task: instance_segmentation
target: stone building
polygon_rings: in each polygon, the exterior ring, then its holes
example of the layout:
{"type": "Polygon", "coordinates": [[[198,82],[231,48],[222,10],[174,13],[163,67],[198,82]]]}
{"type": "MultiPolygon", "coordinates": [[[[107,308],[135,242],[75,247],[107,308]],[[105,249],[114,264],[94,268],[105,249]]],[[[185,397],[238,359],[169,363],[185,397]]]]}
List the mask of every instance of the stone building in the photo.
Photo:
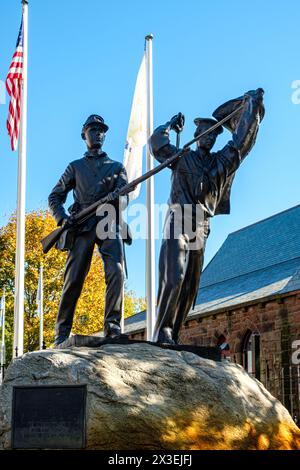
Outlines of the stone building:
{"type": "MultiPolygon", "coordinates": [[[[214,257],[203,272],[196,304],[182,329],[180,339],[180,343],[220,347],[224,359],[239,363],[252,375],[261,381],[272,394],[281,400],[295,418],[300,418],[300,268],[300,205],[292,208],[261,221],[230,234],[214,257]]],[[[125,331],[132,338],[144,339],[145,329],[145,312],[140,312],[125,321],[125,331]]]]}

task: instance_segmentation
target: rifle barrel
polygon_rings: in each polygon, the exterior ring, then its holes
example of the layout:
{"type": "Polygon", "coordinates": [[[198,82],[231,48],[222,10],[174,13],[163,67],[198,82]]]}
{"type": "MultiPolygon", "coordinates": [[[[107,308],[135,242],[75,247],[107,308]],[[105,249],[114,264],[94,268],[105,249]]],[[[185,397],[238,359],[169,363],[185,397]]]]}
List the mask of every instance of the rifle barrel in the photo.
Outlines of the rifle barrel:
{"type": "MultiPolygon", "coordinates": [[[[187,143],[171,157],[167,159],[161,164],[122,187],[119,192],[119,196],[125,195],[131,192],[139,184],[158,173],[186,154],[192,144],[198,141],[203,136],[221,126],[222,124],[230,119],[242,109],[244,105],[242,104],[230,114],[203,132],[187,143]]],[[[92,204],[78,213],[74,218],[78,224],[82,223],[96,213],[98,207],[107,203],[107,197],[105,197],[92,204]]],[[[59,237],[58,233],[62,234],[65,229],[62,227],[55,230],[41,241],[44,253],[47,253],[54,245],[59,237]]]]}

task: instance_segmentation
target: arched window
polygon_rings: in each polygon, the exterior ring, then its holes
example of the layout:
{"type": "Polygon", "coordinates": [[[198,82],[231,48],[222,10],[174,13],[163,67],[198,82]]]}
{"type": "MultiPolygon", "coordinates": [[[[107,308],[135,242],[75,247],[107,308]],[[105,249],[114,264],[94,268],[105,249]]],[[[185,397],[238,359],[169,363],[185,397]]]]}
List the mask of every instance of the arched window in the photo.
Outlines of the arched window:
{"type": "Polygon", "coordinates": [[[258,332],[253,332],[250,330],[248,330],[244,338],[243,347],[243,365],[247,372],[254,377],[260,380],[260,336],[258,332]]]}

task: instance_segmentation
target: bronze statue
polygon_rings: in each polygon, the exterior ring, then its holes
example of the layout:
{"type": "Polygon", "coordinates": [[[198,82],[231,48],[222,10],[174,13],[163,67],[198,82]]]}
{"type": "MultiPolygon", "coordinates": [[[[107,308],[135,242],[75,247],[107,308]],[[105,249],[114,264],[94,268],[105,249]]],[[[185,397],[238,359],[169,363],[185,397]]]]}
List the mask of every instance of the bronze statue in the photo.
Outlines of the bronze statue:
{"type": "Polygon", "coordinates": [[[83,157],[70,163],[49,196],[49,208],[58,225],[67,227],[63,239],[58,242],[58,248],[69,250],[65,269],[64,284],[55,326],[55,346],[61,343],[70,336],[76,304],[81,293],[85,278],[89,270],[95,244],[97,244],[104,265],[106,285],[104,332],[106,337],[117,338],[121,333],[120,324],[123,299],[123,283],[124,279],[123,268],[123,241],[120,228],[122,224],[120,217],[121,211],[116,210],[116,218],[115,222],[116,232],[115,237],[98,238],[96,228],[99,218],[96,214],[77,226],[75,215],[98,200],[108,195],[108,200],[115,205],[117,210],[119,203],[124,209],[128,202],[128,195],[118,197],[119,190],[127,184],[127,177],[125,168],[121,163],[111,160],[102,149],[108,127],[101,116],[90,115],[83,126],[81,135],[87,146],[87,151],[83,157]],[[69,216],[65,213],[64,206],[68,193],[73,190],[74,203],[69,209],[69,216]]]}
{"type": "MultiPolygon", "coordinates": [[[[171,165],[172,177],[171,194],[168,202],[169,208],[166,218],[164,234],[159,259],[159,285],[157,303],[158,316],[155,328],[154,339],[162,343],[177,343],[181,326],[185,320],[196,298],[203,264],[205,245],[209,232],[209,219],[216,214],[228,214],[230,210],[230,191],[235,172],[254,144],[260,122],[264,114],[262,89],[247,92],[243,97],[224,104],[212,114],[218,121],[208,118],[198,118],[194,120],[196,126],[195,137],[216,123],[243,103],[242,110],[225,125],[232,133],[232,138],[221,151],[210,153],[218,136],[224,130],[220,127],[200,138],[195,151],[188,149],[185,156],[171,165]],[[189,216],[184,215],[183,219],[190,217],[196,229],[193,235],[196,240],[196,247],[190,249],[191,244],[195,242],[184,228],[184,223],[176,223],[176,216],[186,212],[184,208],[188,208],[189,216]],[[200,222],[196,220],[197,207],[201,209],[203,216],[200,222]]],[[[177,148],[170,144],[169,131],[180,132],[184,125],[184,117],[180,112],[164,125],[156,129],[150,139],[151,150],[155,158],[161,163],[178,152],[177,148]]]]}

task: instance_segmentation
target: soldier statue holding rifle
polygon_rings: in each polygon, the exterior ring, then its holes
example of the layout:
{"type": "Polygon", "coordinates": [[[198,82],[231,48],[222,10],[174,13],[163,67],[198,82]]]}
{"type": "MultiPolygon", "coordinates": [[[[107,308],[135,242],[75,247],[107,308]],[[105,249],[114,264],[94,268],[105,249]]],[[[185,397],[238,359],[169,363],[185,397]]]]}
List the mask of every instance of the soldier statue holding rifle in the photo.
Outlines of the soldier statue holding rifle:
{"type": "MultiPolygon", "coordinates": [[[[159,285],[157,303],[158,316],[155,328],[154,338],[157,342],[175,344],[178,340],[180,329],[192,306],[197,294],[203,262],[205,243],[209,233],[209,219],[216,214],[228,214],[230,210],[230,191],[234,175],[239,166],[254,144],[260,122],[264,114],[262,89],[247,92],[244,96],[226,103],[218,108],[212,115],[218,120],[207,118],[198,118],[194,121],[196,125],[195,138],[199,137],[196,151],[187,148],[184,156],[170,165],[172,172],[172,184],[159,261],[159,285]],[[223,125],[232,132],[232,138],[223,149],[215,153],[211,152],[218,135],[224,131],[218,122],[231,113],[235,115],[223,125]],[[185,230],[186,222],[191,222],[194,231],[185,230]],[[201,217],[197,219],[197,209],[200,209],[201,217]],[[213,126],[214,130],[208,131],[213,126]]],[[[184,117],[180,112],[164,125],[157,128],[149,140],[153,155],[161,163],[178,153],[178,148],[170,144],[169,133],[172,129],[178,133],[183,129],[184,117]]]]}
{"type": "Polygon", "coordinates": [[[97,244],[104,265],[106,285],[104,332],[106,337],[117,338],[121,335],[120,325],[123,297],[123,242],[120,229],[122,225],[120,206],[125,209],[129,198],[125,195],[119,197],[119,190],[127,184],[126,170],[121,163],[111,160],[102,149],[103,144],[108,127],[101,116],[91,114],[83,126],[81,135],[87,146],[87,151],[83,157],[70,163],[49,196],[49,206],[53,216],[63,232],[56,246],[61,249],[69,250],[65,271],[64,284],[55,326],[55,345],[60,344],[70,336],[75,308],[82,289],[85,278],[89,270],[95,244],[97,244]],[[115,236],[109,236],[105,239],[99,239],[96,232],[96,228],[99,218],[94,214],[82,223],[77,224],[77,214],[103,197],[116,206],[115,236]],[[63,206],[70,191],[73,191],[74,203],[69,209],[70,215],[66,214],[63,206]]]}

